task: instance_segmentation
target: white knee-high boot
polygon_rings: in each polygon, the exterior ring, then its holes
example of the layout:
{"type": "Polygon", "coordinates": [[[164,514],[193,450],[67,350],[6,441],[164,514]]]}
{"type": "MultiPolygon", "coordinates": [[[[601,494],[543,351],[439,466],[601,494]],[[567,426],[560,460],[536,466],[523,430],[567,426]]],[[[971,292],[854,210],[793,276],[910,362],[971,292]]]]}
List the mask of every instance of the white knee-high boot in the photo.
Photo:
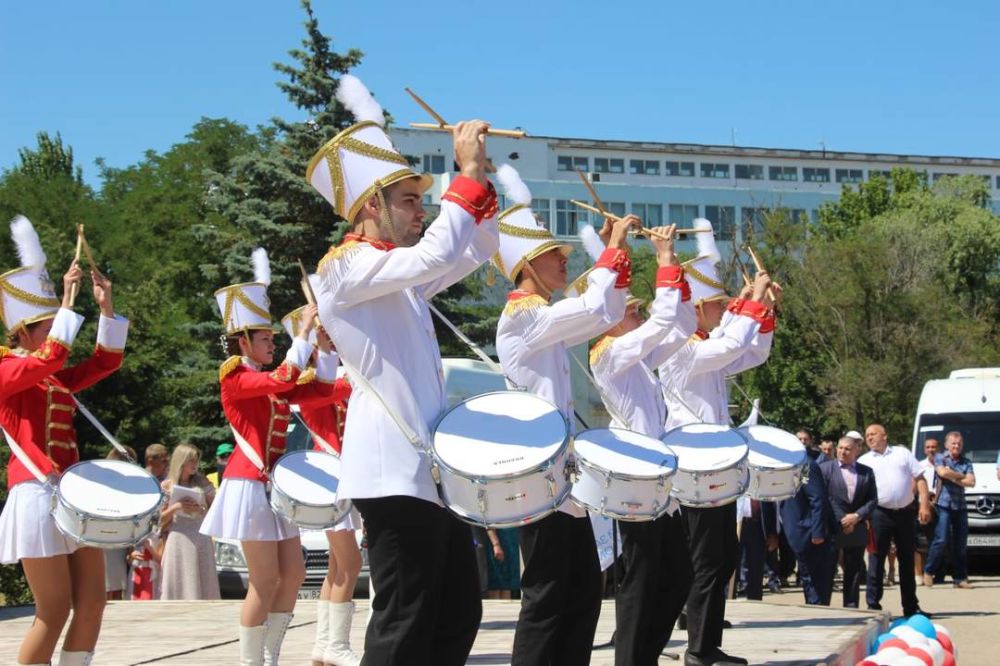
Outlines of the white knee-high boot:
{"type": "Polygon", "coordinates": [[[324,652],[329,641],[330,632],[329,617],[329,602],[325,600],[319,599],[317,603],[316,635],[313,649],[311,655],[311,659],[316,662],[324,662],[324,652]]]}
{"type": "Polygon", "coordinates": [[[324,662],[336,666],[359,666],[361,662],[360,658],[354,654],[350,648],[350,632],[354,607],[354,602],[345,602],[339,603],[329,602],[329,642],[323,658],[324,662]]]}
{"type": "Polygon", "coordinates": [[[62,650],[60,654],[59,666],[90,666],[94,653],[92,652],[70,652],[62,650]]]}
{"type": "Polygon", "coordinates": [[[240,666],[262,666],[264,662],[264,651],[265,635],[267,627],[266,624],[250,627],[240,625],[239,630],[240,666]]]}
{"type": "Polygon", "coordinates": [[[287,629],[291,622],[293,617],[293,613],[287,612],[282,612],[278,613],[268,613],[266,636],[264,646],[264,666],[277,666],[281,647],[287,629]]]}

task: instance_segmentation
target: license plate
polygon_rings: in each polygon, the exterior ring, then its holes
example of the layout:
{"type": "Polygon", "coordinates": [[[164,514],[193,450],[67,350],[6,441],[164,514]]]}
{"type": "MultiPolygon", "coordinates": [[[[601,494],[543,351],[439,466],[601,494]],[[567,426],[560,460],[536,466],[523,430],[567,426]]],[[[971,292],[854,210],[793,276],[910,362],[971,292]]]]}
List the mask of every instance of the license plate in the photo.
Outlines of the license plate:
{"type": "Polygon", "coordinates": [[[996,535],[969,535],[967,538],[967,546],[983,546],[1000,547],[1000,534],[996,535]]]}
{"type": "Polygon", "coordinates": [[[312,600],[319,599],[321,590],[319,588],[315,589],[300,589],[297,594],[297,599],[308,600],[312,600]]]}

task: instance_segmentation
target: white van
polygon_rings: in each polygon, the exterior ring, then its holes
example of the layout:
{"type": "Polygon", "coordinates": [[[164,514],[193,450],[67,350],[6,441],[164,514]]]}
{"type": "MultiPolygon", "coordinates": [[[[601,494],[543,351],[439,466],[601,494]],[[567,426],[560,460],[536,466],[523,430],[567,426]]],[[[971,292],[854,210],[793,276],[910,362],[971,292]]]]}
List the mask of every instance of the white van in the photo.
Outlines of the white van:
{"type": "Polygon", "coordinates": [[[1000,481],[997,477],[997,464],[1000,451],[1000,368],[973,368],[953,371],[947,379],[931,380],[924,387],[919,402],[915,421],[912,446],[915,455],[922,459],[924,441],[929,437],[935,437],[943,444],[945,435],[952,430],[961,432],[964,440],[964,453],[975,465],[976,487],[966,489],[966,500],[969,519],[968,545],[971,550],[1000,549],[1000,481]]]}

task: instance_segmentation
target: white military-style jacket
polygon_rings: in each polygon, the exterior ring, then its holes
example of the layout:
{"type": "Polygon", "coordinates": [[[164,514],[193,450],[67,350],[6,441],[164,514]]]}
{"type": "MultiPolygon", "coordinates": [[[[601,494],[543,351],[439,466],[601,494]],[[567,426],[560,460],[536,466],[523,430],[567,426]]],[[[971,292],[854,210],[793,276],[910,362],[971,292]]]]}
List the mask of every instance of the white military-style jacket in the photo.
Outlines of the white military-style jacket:
{"type": "MultiPolygon", "coordinates": [[[[441,357],[427,300],[469,274],[498,251],[499,239],[495,220],[497,205],[495,190],[459,175],[442,198],[440,216],[430,224],[421,240],[412,247],[401,247],[349,234],[341,245],[332,249],[320,263],[321,288],[318,294],[320,320],[334,342],[346,367],[360,372],[394,412],[430,447],[432,426],[447,406],[441,357]]],[[[341,462],[340,496],[349,500],[403,495],[441,504],[431,472],[429,456],[419,454],[380,402],[360,383],[355,381],[345,424],[341,462]]]]}
{"type": "MultiPolygon", "coordinates": [[[[588,277],[588,287],[581,296],[563,299],[551,305],[541,296],[518,290],[512,292],[498,323],[496,346],[498,357],[511,389],[529,391],[553,403],[567,420],[571,433],[575,431],[575,419],[567,348],[590,340],[621,321],[625,312],[626,289],[630,279],[630,267],[627,252],[609,248],[601,256],[588,277]]],[[[574,517],[586,517],[586,511],[568,500],[559,509],[574,517]]]]}

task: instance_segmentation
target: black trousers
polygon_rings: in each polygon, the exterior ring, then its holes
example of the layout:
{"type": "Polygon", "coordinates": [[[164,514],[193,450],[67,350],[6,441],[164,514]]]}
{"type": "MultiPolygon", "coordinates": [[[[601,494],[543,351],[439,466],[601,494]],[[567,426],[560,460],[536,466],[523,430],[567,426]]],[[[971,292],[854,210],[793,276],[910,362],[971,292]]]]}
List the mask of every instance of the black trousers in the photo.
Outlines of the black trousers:
{"type": "Polygon", "coordinates": [[[473,646],[482,614],[476,558],[470,529],[445,509],[429,502],[411,497],[396,496],[383,498],[354,500],[366,526],[370,571],[375,592],[372,602],[373,614],[366,633],[363,665],[368,666],[463,666],[473,646]]]}
{"type": "MultiPolygon", "coordinates": [[[[844,573],[843,584],[843,607],[848,608],[859,608],[859,593],[861,580],[864,569],[864,560],[865,546],[842,548],[844,573]]],[[[858,528],[863,529],[865,524],[860,524],[858,528]]],[[[832,565],[836,567],[836,562],[832,565]]]]}
{"type": "Polygon", "coordinates": [[[626,573],[616,596],[616,621],[615,666],[656,666],[662,651],[668,643],[675,623],[687,599],[691,585],[691,567],[683,517],[678,513],[673,516],[665,515],[654,521],[640,522],[619,522],[626,573]]]}
{"type": "Polygon", "coordinates": [[[697,655],[706,655],[721,646],[726,597],[730,578],[738,565],[739,551],[736,530],[736,506],[734,502],[724,506],[707,508],[682,508],[687,527],[693,575],[692,585],[687,602],[687,612],[688,650],[697,655]]]}
{"type": "Polygon", "coordinates": [[[739,535],[739,544],[740,552],[745,561],[747,574],[746,587],[746,599],[751,600],[762,600],[763,590],[763,572],[767,551],[763,528],[760,519],[754,520],[747,518],[743,518],[739,535]]]}
{"type": "Polygon", "coordinates": [[[883,595],[883,582],[885,561],[892,542],[896,544],[901,600],[904,615],[909,615],[915,612],[919,607],[914,576],[914,556],[916,540],[916,502],[907,507],[897,510],[884,509],[879,505],[873,513],[871,522],[874,533],[877,551],[874,555],[870,554],[868,559],[866,601],[869,606],[880,603],[883,595]]]}
{"type": "Polygon", "coordinates": [[[522,578],[522,602],[513,643],[512,666],[585,666],[589,664],[594,637],[601,607],[601,574],[593,530],[589,518],[574,518],[560,511],[532,524],[519,528],[519,539],[524,562],[522,578]]]}
{"type": "Polygon", "coordinates": [[[798,561],[799,573],[806,604],[811,605],[830,605],[833,587],[834,569],[836,565],[836,551],[833,545],[828,540],[821,544],[807,543],[805,551],[798,553],[798,561]]]}

